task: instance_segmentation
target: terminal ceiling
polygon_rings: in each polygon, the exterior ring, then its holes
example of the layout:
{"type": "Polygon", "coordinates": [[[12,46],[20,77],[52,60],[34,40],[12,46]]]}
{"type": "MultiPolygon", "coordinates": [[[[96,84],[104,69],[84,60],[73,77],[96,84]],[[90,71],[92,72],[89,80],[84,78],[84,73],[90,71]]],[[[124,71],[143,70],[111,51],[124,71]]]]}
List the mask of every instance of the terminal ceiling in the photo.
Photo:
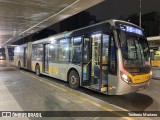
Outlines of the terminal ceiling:
{"type": "Polygon", "coordinates": [[[33,33],[41,30],[53,24],[69,17],[88,8],[97,4],[105,0],[0,0],[0,44],[1,46],[8,45],[24,37],[33,33]]]}

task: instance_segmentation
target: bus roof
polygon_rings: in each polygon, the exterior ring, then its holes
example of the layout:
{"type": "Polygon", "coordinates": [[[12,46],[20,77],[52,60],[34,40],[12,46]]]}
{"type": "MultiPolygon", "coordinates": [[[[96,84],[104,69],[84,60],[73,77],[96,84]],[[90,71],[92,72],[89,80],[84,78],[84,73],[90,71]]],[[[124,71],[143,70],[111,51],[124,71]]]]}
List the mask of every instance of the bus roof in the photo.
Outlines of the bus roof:
{"type": "Polygon", "coordinates": [[[57,39],[69,37],[72,33],[85,29],[99,25],[103,24],[108,22],[109,24],[110,22],[111,26],[115,25],[116,22],[118,22],[131,25],[137,27],[141,29],[140,27],[132,23],[120,20],[110,19],[112,20],[106,20],[95,24],[84,27],[70,31],[67,31],[53,35],[46,38],[34,41],[33,44],[44,42],[48,42],[53,39],[57,40],[57,39]]]}

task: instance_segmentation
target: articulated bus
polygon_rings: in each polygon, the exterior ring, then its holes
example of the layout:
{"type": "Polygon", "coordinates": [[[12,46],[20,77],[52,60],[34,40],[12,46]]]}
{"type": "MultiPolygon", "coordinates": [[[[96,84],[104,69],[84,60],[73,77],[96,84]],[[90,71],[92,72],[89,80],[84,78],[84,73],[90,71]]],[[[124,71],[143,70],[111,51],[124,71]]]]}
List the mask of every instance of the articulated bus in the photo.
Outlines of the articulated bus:
{"type": "Polygon", "coordinates": [[[5,48],[0,48],[0,60],[6,60],[6,57],[5,48]]]}
{"type": "Polygon", "coordinates": [[[80,86],[100,92],[105,94],[112,95],[119,95],[137,91],[145,89],[149,85],[151,73],[151,67],[149,46],[145,37],[142,29],[135,25],[128,22],[117,20],[108,20],[103,22],[88,26],[83,28],[68,32],[66,32],[51,36],[47,38],[43,39],[17,46],[15,49],[15,64],[20,68],[24,68],[33,71],[38,75],[42,74],[66,81],[68,82],[71,88],[76,89],[80,86]]]}
{"type": "Polygon", "coordinates": [[[154,51],[156,50],[151,49],[150,51],[151,55],[151,59],[152,67],[160,67],[160,48],[159,46],[158,50],[154,51]]]}

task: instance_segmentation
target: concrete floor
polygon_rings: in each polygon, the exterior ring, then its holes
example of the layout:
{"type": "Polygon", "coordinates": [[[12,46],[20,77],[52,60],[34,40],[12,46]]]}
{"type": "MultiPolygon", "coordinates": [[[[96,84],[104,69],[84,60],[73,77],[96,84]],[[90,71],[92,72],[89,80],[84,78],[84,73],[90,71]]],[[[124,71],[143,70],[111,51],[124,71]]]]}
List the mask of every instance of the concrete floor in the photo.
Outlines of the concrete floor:
{"type": "Polygon", "coordinates": [[[152,78],[155,79],[160,79],[160,68],[158,67],[153,67],[152,69],[153,73],[152,78]]]}
{"type": "MultiPolygon", "coordinates": [[[[36,76],[34,73],[24,70],[18,70],[14,67],[8,67],[2,66],[4,67],[0,67],[0,111],[108,111],[114,114],[112,115],[117,117],[57,117],[35,118],[18,118],[18,119],[29,120],[27,119],[34,120],[34,119],[41,120],[58,120],[62,119],[67,120],[93,120],[91,119],[100,120],[106,119],[113,120],[134,120],[141,119],[139,120],[146,119],[144,120],[151,119],[159,119],[156,117],[152,118],[148,117],[146,118],[142,117],[136,118],[138,117],[131,117],[133,118],[123,116],[123,113],[117,111],[160,111],[160,94],[159,96],[160,88],[160,80],[156,79],[152,79],[150,85],[146,90],[135,93],[119,96],[109,96],[92,91],[81,87],[78,91],[71,89],[67,83],[62,81],[57,80],[49,77],[44,76],[40,77],[36,76]]],[[[8,120],[8,118],[3,118],[4,120],[8,120]]],[[[18,120],[15,118],[10,118],[12,119],[18,120]]],[[[83,114],[85,113],[80,113],[83,114]]]]}

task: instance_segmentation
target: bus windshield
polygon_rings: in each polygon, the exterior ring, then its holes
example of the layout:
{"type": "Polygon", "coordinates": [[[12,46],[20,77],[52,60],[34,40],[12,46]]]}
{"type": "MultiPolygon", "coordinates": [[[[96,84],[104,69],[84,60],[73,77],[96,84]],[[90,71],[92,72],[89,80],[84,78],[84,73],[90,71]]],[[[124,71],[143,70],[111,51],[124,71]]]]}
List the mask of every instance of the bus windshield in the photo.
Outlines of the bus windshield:
{"type": "Polygon", "coordinates": [[[140,68],[150,66],[149,49],[147,41],[144,37],[134,33],[134,34],[123,30],[119,30],[118,33],[118,34],[120,41],[120,46],[122,54],[124,68],[134,67],[138,68],[136,67],[142,67],[140,68]]]}

